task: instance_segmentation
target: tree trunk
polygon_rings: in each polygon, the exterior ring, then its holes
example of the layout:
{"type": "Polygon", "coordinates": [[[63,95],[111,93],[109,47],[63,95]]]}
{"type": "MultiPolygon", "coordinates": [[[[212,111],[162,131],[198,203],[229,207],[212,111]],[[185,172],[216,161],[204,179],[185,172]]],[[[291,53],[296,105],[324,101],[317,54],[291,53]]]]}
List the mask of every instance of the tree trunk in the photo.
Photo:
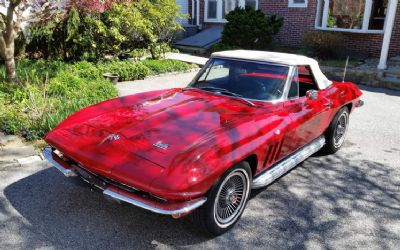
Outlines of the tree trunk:
{"type": "Polygon", "coordinates": [[[9,2],[9,6],[7,7],[7,11],[6,15],[2,14],[0,22],[1,23],[0,36],[0,54],[3,58],[5,62],[6,71],[6,75],[7,79],[11,82],[16,82],[17,78],[16,72],[15,57],[15,40],[17,33],[19,30],[23,15],[23,9],[17,9],[23,0],[14,0],[9,2]]]}
{"type": "Polygon", "coordinates": [[[5,59],[6,73],[7,79],[11,82],[15,82],[17,78],[16,71],[15,59],[14,54],[14,40],[11,40],[13,41],[9,44],[6,44],[5,56],[4,61],[5,59]]]}

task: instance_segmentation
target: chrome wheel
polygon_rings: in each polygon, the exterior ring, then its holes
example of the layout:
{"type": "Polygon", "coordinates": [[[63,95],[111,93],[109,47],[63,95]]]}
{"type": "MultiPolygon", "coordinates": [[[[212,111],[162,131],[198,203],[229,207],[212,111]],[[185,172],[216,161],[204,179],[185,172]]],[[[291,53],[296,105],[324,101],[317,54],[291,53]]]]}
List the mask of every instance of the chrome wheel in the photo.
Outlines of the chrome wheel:
{"type": "Polygon", "coordinates": [[[214,216],[215,220],[219,227],[225,228],[233,224],[240,216],[244,208],[249,194],[250,188],[249,175],[244,169],[238,169],[229,174],[221,184],[215,199],[214,206],[214,216]]]}
{"type": "Polygon", "coordinates": [[[341,147],[345,139],[348,127],[348,117],[349,117],[347,112],[343,112],[338,119],[336,127],[334,134],[334,146],[337,148],[341,147]]]}

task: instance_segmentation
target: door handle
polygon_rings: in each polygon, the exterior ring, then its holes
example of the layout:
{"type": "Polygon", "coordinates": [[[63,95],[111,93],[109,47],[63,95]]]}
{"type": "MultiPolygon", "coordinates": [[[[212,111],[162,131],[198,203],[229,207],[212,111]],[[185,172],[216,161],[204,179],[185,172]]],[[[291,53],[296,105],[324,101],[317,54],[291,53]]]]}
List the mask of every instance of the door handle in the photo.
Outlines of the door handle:
{"type": "Polygon", "coordinates": [[[322,105],[326,107],[330,107],[334,104],[332,103],[334,102],[330,101],[327,103],[326,103],[322,105]]]}

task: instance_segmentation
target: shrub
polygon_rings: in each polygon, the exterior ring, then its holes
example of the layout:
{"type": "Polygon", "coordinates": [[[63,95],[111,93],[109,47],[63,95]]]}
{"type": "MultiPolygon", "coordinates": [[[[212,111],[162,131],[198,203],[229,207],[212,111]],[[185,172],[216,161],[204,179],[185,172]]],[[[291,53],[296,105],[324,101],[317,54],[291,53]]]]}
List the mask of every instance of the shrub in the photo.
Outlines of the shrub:
{"type": "Polygon", "coordinates": [[[171,48],[171,47],[168,43],[162,42],[158,43],[157,43],[150,47],[148,50],[152,57],[152,59],[160,59],[160,58],[165,56],[166,53],[171,52],[179,52],[178,50],[171,48]]]}
{"type": "Polygon", "coordinates": [[[141,49],[134,49],[130,51],[127,53],[129,57],[130,57],[135,61],[139,61],[144,57],[150,54],[148,50],[148,49],[143,48],[141,49]]]}
{"type": "Polygon", "coordinates": [[[179,11],[179,5],[173,0],[113,1],[109,0],[101,2],[92,0],[78,1],[73,0],[65,10],[49,18],[31,23],[29,42],[27,48],[28,56],[36,58],[59,59],[76,61],[81,60],[95,61],[103,59],[106,55],[118,55],[127,51],[144,48],[149,49],[154,59],[158,57],[165,49],[160,47],[160,42],[170,42],[176,31],[182,29],[178,21],[182,16],[179,11]]]}
{"type": "Polygon", "coordinates": [[[150,74],[150,70],[140,62],[135,63],[127,61],[111,61],[113,62],[108,62],[102,63],[98,65],[99,72],[102,74],[107,73],[109,72],[118,74],[120,78],[118,79],[121,81],[136,80],[143,79],[150,74]]]}
{"type": "Polygon", "coordinates": [[[211,48],[211,52],[216,52],[230,50],[240,49],[240,47],[233,45],[228,45],[221,42],[220,43],[214,44],[211,48]]]}
{"type": "MultiPolygon", "coordinates": [[[[21,83],[28,83],[32,84],[39,85],[51,78],[61,70],[65,68],[66,64],[60,61],[55,60],[51,61],[39,60],[33,61],[24,59],[20,59],[16,64],[18,78],[21,83]]],[[[1,67],[0,74],[0,82],[5,82],[6,78],[5,71],[1,67]]]]}
{"type": "Polygon", "coordinates": [[[337,32],[323,31],[310,31],[305,34],[303,38],[305,46],[316,56],[323,59],[328,58],[334,58],[338,57],[340,49],[344,39],[342,34],[337,32]]]}
{"type": "MultiPolygon", "coordinates": [[[[20,60],[18,70],[27,74],[20,74],[25,84],[24,86],[10,85],[0,79],[0,130],[8,134],[19,134],[30,140],[42,137],[47,132],[53,128],[72,113],[82,108],[117,96],[117,91],[114,85],[103,77],[103,73],[110,72],[117,73],[121,76],[121,80],[133,80],[142,79],[150,74],[156,74],[173,71],[188,70],[191,66],[185,63],[173,60],[149,60],[142,62],[114,61],[98,63],[80,62],[73,64],[62,63],[58,61],[48,62],[41,60],[32,61],[26,60],[20,60]]],[[[0,78],[5,77],[4,64],[0,69],[0,78]]]]}
{"type": "Polygon", "coordinates": [[[148,68],[149,68],[152,74],[160,74],[169,72],[186,71],[192,68],[191,65],[188,64],[180,61],[168,59],[163,59],[161,60],[148,60],[142,61],[143,64],[148,68]]]}
{"type": "Polygon", "coordinates": [[[278,33],[280,28],[283,24],[283,18],[275,16],[267,16],[260,10],[254,10],[254,8],[248,7],[244,8],[237,8],[226,15],[226,19],[228,22],[224,27],[222,35],[222,43],[226,45],[239,47],[245,49],[266,49],[272,40],[272,36],[278,33]]]}
{"type": "MultiPolygon", "coordinates": [[[[70,114],[86,106],[117,96],[117,91],[113,85],[93,70],[94,66],[87,63],[80,63],[76,65],[72,65],[56,63],[61,66],[57,73],[50,62],[50,67],[42,67],[46,64],[41,60],[38,61],[23,61],[19,62],[19,70],[31,73],[26,75],[24,87],[16,86],[12,86],[2,81],[0,84],[0,101],[1,105],[0,116],[0,130],[9,134],[19,134],[30,140],[41,137],[48,131],[53,128],[70,114]]],[[[4,75],[4,66],[0,70],[4,75]]]]}

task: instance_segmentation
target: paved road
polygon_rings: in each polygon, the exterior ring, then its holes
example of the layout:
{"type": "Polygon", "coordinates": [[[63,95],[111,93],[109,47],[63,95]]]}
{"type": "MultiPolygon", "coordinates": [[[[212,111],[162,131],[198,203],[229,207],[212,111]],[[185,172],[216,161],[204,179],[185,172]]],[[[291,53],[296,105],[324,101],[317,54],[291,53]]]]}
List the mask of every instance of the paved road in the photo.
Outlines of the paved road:
{"type": "Polygon", "coordinates": [[[351,127],[345,147],[334,156],[314,156],[267,188],[254,193],[241,220],[233,230],[222,236],[215,238],[207,238],[195,229],[187,218],[177,220],[155,214],[130,206],[122,206],[106,201],[101,194],[71,183],[54,169],[45,164],[28,165],[18,169],[11,169],[0,171],[0,248],[5,249],[41,248],[46,249],[91,249],[206,248],[247,249],[251,248],[262,249],[346,249],[350,248],[369,249],[399,249],[400,243],[400,92],[363,87],[366,105],[352,114],[351,127]]]}

